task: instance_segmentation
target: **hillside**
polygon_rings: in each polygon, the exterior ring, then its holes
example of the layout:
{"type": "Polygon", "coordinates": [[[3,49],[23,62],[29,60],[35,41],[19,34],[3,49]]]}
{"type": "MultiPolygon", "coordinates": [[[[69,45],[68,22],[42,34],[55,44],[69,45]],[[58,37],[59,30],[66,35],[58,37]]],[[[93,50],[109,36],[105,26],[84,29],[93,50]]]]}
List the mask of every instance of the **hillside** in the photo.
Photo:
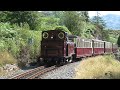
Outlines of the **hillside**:
{"type": "Polygon", "coordinates": [[[109,14],[107,15],[102,16],[103,20],[105,20],[106,25],[108,29],[116,30],[120,30],[120,15],[109,14]]]}

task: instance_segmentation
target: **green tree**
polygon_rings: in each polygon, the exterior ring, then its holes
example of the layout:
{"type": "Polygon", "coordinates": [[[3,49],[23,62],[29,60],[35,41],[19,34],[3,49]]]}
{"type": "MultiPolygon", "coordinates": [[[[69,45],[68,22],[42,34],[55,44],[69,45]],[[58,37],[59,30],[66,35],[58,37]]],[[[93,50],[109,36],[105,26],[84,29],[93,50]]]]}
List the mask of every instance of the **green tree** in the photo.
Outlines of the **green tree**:
{"type": "Polygon", "coordinates": [[[88,11],[81,11],[81,14],[86,22],[89,22],[89,16],[88,11]]]}
{"type": "Polygon", "coordinates": [[[39,22],[38,21],[40,17],[40,12],[36,11],[1,11],[0,14],[0,21],[3,22],[10,22],[11,24],[15,24],[15,23],[19,25],[20,27],[21,23],[28,23],[30,27],[31,30],[35,30],[39,22]]]}
{"type": "Polygon", "coordinates": [[[96,27],[95,33],[93,34],[95,34],[95,38],[99,39],[104,40],[106,37],[104,29],[106,25],[103,19],[98,15],[99,16],[94,16],[91,21],[92,21],[92,22],[96,27]]]}
{"type": "Polygon", "coordinates": [[[109,35],[109,31],[107,30],[103,30],[102,34],[103,40],[109,41],[110,39],[109,35]]]}
{"type": "Polygon", "coordinates": [[[61,18],[63,16],[63,12],[65,11],[52,11],[53,16],[56,18],[61,18]]]}
{"type": "Polygon", "coordinates": [[[60,19],[59,18],[51,17],[43,17],[40,19],[40,23],[37,27],[38,29],[42,31],[45,30],[49,30],[53,29],[57,26],[59,26],[59,21],[60,19]]]}
{"type": "Polygon", "coordinates": [[[117,41],[118,46],[120,47],[120,34],[117,41]]]}
{"type": "Polygon", "coordinates": [[[62,17],[63,23],[68,29],[68,31],[69,29],[72,34],[80,35],[81,31],[80,25],[82,20],[81,19],[81,18],[78,12],[76,11],[65,11],[63,14],[63,19],[62,17]]]}
{"type": "Polygon", "coordinates": [[[99,16],[95,16],[92,18],[92,22],[95,24],[97,24],[103,28],[106,26],[106,25],[103,19],[99,16]]]}
{"type": "Polygon", "coordinates": [[[7,17],[12,13],[9,11],[0,11],[0,22],[8,22],[9,18],[7,17]]]}
{"type": "Polygon", "coordinates": [[[31,30],[37,29],[36,28],[38,21],[37,23],[38,20],[38,16],[39,18],[38,13],[40,12],[34,11],[12,11],[11,15],[9,15],[10,19],[9,20],[12,24],[17,23],[18,23],[19,26],[21,23],[28,23],[30,27],[31,30]]]}

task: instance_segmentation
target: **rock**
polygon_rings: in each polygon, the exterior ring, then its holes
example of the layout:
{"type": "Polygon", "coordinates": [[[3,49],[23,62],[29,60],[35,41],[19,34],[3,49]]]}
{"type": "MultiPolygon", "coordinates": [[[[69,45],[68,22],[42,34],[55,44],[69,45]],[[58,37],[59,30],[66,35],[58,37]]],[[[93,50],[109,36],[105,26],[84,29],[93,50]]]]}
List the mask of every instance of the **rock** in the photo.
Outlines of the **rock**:
{"type": "Polygon", "coordinates": [[[18,68],[15,64],[11,65],[12,64],[5,64],[7,65],[3,66],[3,70],[6,70],[8,73],[8,71],[17,70],[18,68]]]}

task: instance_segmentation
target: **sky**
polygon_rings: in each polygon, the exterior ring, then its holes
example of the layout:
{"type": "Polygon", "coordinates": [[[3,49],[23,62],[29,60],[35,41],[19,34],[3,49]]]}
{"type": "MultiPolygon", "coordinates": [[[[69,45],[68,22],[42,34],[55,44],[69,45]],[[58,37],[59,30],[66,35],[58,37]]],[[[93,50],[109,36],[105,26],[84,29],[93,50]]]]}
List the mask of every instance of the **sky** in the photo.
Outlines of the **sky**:
{"type": "MultiPolygon", "coordinates": [[[[113,14],[120,15],[120,11],[98,11],[100,15],[101,16],[109,14],[113,14]]],[[[89,15],[90,17],[95,16],[96,16],[96,11],[89,11],[89,15]]]]}

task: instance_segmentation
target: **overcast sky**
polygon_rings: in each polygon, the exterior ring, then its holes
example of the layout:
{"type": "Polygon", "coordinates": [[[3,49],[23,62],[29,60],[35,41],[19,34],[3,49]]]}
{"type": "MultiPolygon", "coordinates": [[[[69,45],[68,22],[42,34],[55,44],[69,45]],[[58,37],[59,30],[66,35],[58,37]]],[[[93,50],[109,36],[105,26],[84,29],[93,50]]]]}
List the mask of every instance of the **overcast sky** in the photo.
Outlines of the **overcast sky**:
{"type": "MultiPolygon", "coordinates": [[[[99,11],[100,15],[100,16],[109,14],[113,14],[120,15],[120,11],[99,11]]],[[[89,16],[91,17],[96,15],[96,11],[89,11],[89,16]]]]}

